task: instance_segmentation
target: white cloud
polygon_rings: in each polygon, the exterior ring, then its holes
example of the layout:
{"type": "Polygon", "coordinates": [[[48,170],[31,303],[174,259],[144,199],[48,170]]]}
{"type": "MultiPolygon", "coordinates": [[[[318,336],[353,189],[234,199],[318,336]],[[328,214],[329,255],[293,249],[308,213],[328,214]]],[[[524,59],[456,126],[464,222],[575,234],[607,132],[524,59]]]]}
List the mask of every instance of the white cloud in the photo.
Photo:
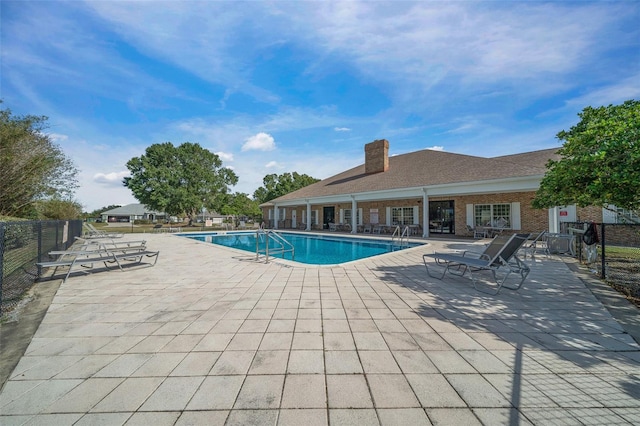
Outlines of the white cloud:
{"type": "Polygon", "coordinates": [[[226,161],[232,161],[234,160],[234,156],[233,153],[229,153],[220,151],[215,153],[221,160],[226,161]]]}
{"type": "Polygon", "coordinates": [[[433,146],[431,147],[425,148],[429,150],[440,151],[444,151],[444,147],[442,146],[433,146]]]}
{"type": "Polygon", "coordinates": [[[275,161],[271,161],[265,165],[265,168],[282,168],[282,166],[278,163],[275,161]]]}
{"type": "Polygon", "coordinates": [[[335,126],[334,131],[339,132],[350,132],[352,129],[345,127],[336,127],[335,126]]]}
{"type": "Polygon", "coordinates": [[[96,173],[93,177],[93,181],[100,184],[107,186],[122,187],[123,178],[131,174],[127,171],[122,171],[120,172],[100,173],[96,173]]]}
{"type": "Polygon", "coordinates": [[[52,141],[57,143],[60,142],[68,140],[68,136],[63,134],[51,133],[48,134],[52,141]]]}
{"type": "Polygon", "coordinates": [[[248,138],[245,142],[242,147],[242,151],[256,150],[261,151],[270,151],[275,149],[276,147],[274,139],[271,135],[261,132],[257,134],[248,138]]]}

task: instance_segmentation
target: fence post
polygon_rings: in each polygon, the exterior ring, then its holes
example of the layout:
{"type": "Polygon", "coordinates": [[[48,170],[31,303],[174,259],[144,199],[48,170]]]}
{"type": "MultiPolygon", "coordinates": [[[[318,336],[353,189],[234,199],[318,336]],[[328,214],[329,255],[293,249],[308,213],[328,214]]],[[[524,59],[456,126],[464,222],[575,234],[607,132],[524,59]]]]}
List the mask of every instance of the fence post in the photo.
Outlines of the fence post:
{"type": "Polygon", "coordinates": [[[605,232],[605,222],[601,223],[601,278],[604,279],[606,278],[605,259],[606,259],[605,252],[606,243],[605,232]]]}
{"type": "Polygon", "coordinates": [[[3,295],[2,291],[4,274],[4,266],[5,232],[5,223],[0,223],[0,315],[2,312],[2,305],[3,295]]]}

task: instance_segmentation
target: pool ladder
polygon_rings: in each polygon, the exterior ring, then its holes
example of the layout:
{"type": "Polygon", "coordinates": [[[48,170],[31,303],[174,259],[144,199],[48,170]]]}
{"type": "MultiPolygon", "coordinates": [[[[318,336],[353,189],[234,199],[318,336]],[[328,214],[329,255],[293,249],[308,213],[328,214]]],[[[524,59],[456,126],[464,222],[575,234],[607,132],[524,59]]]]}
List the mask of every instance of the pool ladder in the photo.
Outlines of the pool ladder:
{"type": "Polygon", "coordinates": [[[256,232],[256,262],[263,254],[265,257],[265,262],[269,262],[269,256],[280,255],[284,258],[284,254],[290,252],[293,261],[295,257],[295,250],[292,244],[274,230],[270,230],[258,229],[256,232]],[[269,248],[269,243],[270,241],[274,242],[274,247],[269,248]],[[265,243],[265,247],[261,250],[260,246],[261,242],[265,243]]]}
{"type": "Polygon", "coordinates": [[[392,236],[392,250],[398,249],[402,249],[408,247],[408,237],[410,232],[410,228],[408,226],[404,226],[403,230],[399,225],[396,227],[392,236]]]}

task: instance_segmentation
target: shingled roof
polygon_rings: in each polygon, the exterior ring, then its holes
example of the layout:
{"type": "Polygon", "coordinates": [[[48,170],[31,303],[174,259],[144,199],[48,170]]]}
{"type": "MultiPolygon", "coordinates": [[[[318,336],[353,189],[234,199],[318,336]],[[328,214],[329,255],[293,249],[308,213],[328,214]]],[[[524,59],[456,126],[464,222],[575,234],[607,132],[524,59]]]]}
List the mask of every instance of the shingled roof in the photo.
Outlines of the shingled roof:
{"type": "Polygon", "coordinates": [[[424,150],[389,157],[389,169],[385,172],[365,174],[365,163],[358,166],[275,199],[269,203],[275,203],[300,199],[400,189],[426,187],[446,184],[495,180],[544,175],[546,170],[545,164],[552,158],[558,158],[556,148],[519,154],[487,158],[426,149],[424,150]]]}

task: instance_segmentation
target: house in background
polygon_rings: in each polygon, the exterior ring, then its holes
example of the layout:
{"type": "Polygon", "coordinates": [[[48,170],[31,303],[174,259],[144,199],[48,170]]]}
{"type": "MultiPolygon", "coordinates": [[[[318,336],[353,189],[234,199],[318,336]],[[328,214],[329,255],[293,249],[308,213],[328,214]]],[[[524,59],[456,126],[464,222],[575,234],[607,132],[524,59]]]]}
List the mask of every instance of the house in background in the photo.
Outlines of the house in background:
{"type": "MultiPolygon", "coordinates": [[[[170,217],[165,213],[153,210],[142,204],[138,204],[134,203],[106,211],[100,214],[103,222],[124,222],[129,223],[138,220],[148,220],[152,222],[162,221],[181,222],[184,218],[170,217]]],[[[194,222],[200,223],[204,221],[209,224],[206,226],[221,225],[226,217],[215,212],[204,209],[194,218],[194,222]]]]}
{"type": "Polygon", "coordinates": [[[268,227],[278,229],[329,229],[330,224],[347,224],[352,233],[366,232],[374,227],[391,229],[397,225],[410,226],[416,235],[449,234],[463,236],[473,235],[473,229],[479,227],[497,227],[520,232],[559,231],[561,220],[575,219],[602,221],[602,208],[574,209],[575,214],[570,216],[561,209],[537,210],[532,208],[531,203],[546,171],[546,164],[551,159],[559,159],[556,148],[518,154],[488,158],[437,151],[428,149],[389,157],[389,141],[377,140],[365,145],[365,162],[361,165],[262,204],[263,217],[268,227]]]}
{"type": "Polygon", "coordinates": [[[125,222],[129,223],[139,219],[154,221],[167,219],[167,215],[164,213],[155,211],[142,204],[130,204],[106,211],[101,213],[102,222],[125,222]]]}

